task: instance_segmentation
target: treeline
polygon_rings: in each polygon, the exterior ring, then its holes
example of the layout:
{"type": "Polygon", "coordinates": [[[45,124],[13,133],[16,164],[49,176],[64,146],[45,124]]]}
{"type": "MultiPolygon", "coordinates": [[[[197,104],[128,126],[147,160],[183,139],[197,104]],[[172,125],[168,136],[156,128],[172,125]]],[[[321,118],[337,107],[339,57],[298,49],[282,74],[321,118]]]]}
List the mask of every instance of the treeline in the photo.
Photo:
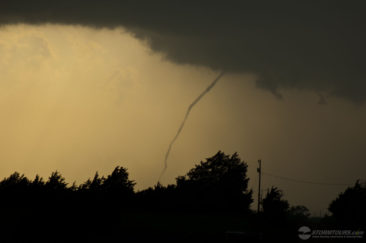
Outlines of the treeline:
{"type": "MultiPolygon", "coordinates": [[[[46,181],[38,175],[32,180],[16,172],[0,181],[0,207],[2,218],[0,227],[2,235],[8,241],[32,239],[49,241],[49,237],[56,236],[67,241],[71,231],[76,229],[82,239],[95,239],[102,235],[104,240],[109,237],[117,237],[122,231],[125,238],[137,236],[140,230],[154,234],[165,234],[169,232],[190,232],[207,231],[213,234],[234,228],[258,233],[265,228],[274,229],[294,227],[306,223],[310,224],[310,214],[306,206],[290,206],[280,189],[273,187],[269,189],[262,202],[262,211],[259,215],[249,209],[253,199],[252,190],[248,189],[247,164],[235,153],[230,156],[220,151],[213,156],[199,163],[185,175],[176,178],[176,183],[166,186],[158,185],[136,192],[134,188],[135,182],[129,179],[127,169],[119,166],[115,168],[111,174],[105,177],[96,173],[94,177],[79,185],[68,185],[60,172],[53,172],[46,181]]],[[[366,187],[358,182],[354,186],[349,188],[330,203],[329,210],[332,214],[321,221],[352,225],[365,225],[366,187]]]]}
{"type": "Polygon", "coordinates": [[[135,192],[134,188],[135,182],[129,179],[127,169],[119,166],[115,168],[111,174],[106,177],[101,176],[97,172],[94,177],[79,185],[73,184],[69,186],[59,172],[53,172],[49,178],[45,180],[37,175],[33,181],[17,172],[14,173],[0,182],[0,195],[8,202],[12,205],[18,202],[27,202],[36,200],[56,197],[60,200],[73,198],[80,200],[84,198],[88,200],[114,200],[123,205],[129,204],[134,207],[140,207],[148,209],[173,210],[215,210],[248,212],[250,204],[252,203],[252,191],[248,189],[247,164],[240,160],[237,153],[230,156],[218,151],[217,154],[196,166],[184,176],[179,176],[176,180],[176,185],[161,186],[159,183],[155,186],[139,192],[135,192]]]}

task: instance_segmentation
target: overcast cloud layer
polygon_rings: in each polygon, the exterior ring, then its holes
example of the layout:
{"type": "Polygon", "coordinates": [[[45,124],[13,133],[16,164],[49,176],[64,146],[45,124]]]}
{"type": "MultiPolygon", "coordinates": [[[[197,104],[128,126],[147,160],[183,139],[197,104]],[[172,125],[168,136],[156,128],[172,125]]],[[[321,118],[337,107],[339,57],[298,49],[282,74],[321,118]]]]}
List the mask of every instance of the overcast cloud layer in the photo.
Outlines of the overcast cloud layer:
{"type": "Polygon", "coordinates": [[[60,1],[38,0],[2,0],[0,8],[0,24],[28,23],[35,24],[54,23],[113,28],[119,26],[125,27],[137,37],[145,39],[153,50],[163,53],[169,59],[177,63],[207,66],[219,70],[238,73],[252,73],[258,75],[257,86],[269,90],[279,97],[281,88],[305,89],[337,96],[359,103],[366,101],[366,76],[365,72],[366,36],[364,29],[366,22],[365,1],[339,1],[335,0],[317,1],[232,1],[130,1],[68,0],[60,1]]]}

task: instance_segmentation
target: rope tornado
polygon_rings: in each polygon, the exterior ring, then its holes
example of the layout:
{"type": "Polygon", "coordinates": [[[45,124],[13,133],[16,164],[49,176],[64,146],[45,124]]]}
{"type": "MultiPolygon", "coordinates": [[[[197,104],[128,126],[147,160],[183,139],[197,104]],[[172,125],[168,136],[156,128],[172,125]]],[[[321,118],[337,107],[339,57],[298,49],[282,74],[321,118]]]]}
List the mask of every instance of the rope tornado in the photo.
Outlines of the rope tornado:
{"type": "Polygon", "coordinates": [[[221,78],[224,74],[224,72],[221,72],[205,90],[191,103],[187,109],[186,113],[182,122],[176,134],[170,143],[167,151],[165,155],[164,163],[164,167],[159,177],[158,182],[159,183],[167,168],[167,164],[169,155],[172,148],[175,142],[179,136],[186,122],[193,107],[210,91],[216,84],[221,78]]]}

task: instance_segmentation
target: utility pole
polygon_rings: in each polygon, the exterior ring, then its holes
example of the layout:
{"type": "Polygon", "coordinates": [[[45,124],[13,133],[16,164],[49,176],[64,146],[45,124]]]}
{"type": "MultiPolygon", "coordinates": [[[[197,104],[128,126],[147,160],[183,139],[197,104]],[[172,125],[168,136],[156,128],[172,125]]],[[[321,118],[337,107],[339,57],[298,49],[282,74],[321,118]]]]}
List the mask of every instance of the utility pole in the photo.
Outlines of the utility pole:
{"type": "Polygon", "coordinates": [[[258,166],[257,171],[259,175],[258,193],[258,200],[257,205],[258,205],[257,209],[257,213],[261,212],[260,211],[261,197],[261,160],[258,160],[259,168],[258,166]]]}

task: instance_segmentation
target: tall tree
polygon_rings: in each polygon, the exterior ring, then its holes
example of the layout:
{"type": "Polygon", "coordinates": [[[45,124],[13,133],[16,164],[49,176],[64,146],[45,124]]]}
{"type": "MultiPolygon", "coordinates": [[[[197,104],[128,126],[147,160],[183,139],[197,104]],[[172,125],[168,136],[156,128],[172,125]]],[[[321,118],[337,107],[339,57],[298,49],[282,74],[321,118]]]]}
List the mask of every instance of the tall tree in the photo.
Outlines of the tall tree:
{"type": "Polygon", "coordinates": [[[336,199],[331,202],[328,208],[334,218],[340,222],[348,224],[361,225],[366,225],[366,185],[361,185],[358,180],[353,187],[347,188],[344,192],[340,193],[336,199]]]}
{"type": "MultiPolygon", "coordinates": [[[[108,192],[118,193],[129,194],[133,194],[135,182],[131,180],[129,180],[128,175],[127,169],[124,168],[120,166],[117,166],[113,171],[103,182],[103,188],[108,192]]],[[[95,184],[97,184],[101,182],[97,174],[94,178],[95,184]]]]}
{"type": "Polygon", "coordinates": [[[262,202],[264,215],[269,219],[273,221],[280,222],[281,222],[286,219],[285,218],[289,208],[289,204],[288,201],[283,199],[283,192],[279,189],[276,187],[271,187],[267,192],[265,197],[262,202]]]}
{"type": "Polygon", "coordinates": [[[238,154],[227,155],[220,151],[218,153],[202,162],[189,171],[185,176],[181,176],[177,178],[177,188],[185,196],[187,200],[208,208],[212,207],[217,209],[234,210],[240,209],[249,210],[249,207],[252,202],[252,191],[248,189],[247,164],[239,158],[238,154]]]}
{"type": "Polygon", "coordinates": [[[67,183],[65,182],[65,178],[57,171],[53,172],[52,171],[51,175],[45,185],[48,190],[54,191],[63,190],[67,189],[67,183]]]}

